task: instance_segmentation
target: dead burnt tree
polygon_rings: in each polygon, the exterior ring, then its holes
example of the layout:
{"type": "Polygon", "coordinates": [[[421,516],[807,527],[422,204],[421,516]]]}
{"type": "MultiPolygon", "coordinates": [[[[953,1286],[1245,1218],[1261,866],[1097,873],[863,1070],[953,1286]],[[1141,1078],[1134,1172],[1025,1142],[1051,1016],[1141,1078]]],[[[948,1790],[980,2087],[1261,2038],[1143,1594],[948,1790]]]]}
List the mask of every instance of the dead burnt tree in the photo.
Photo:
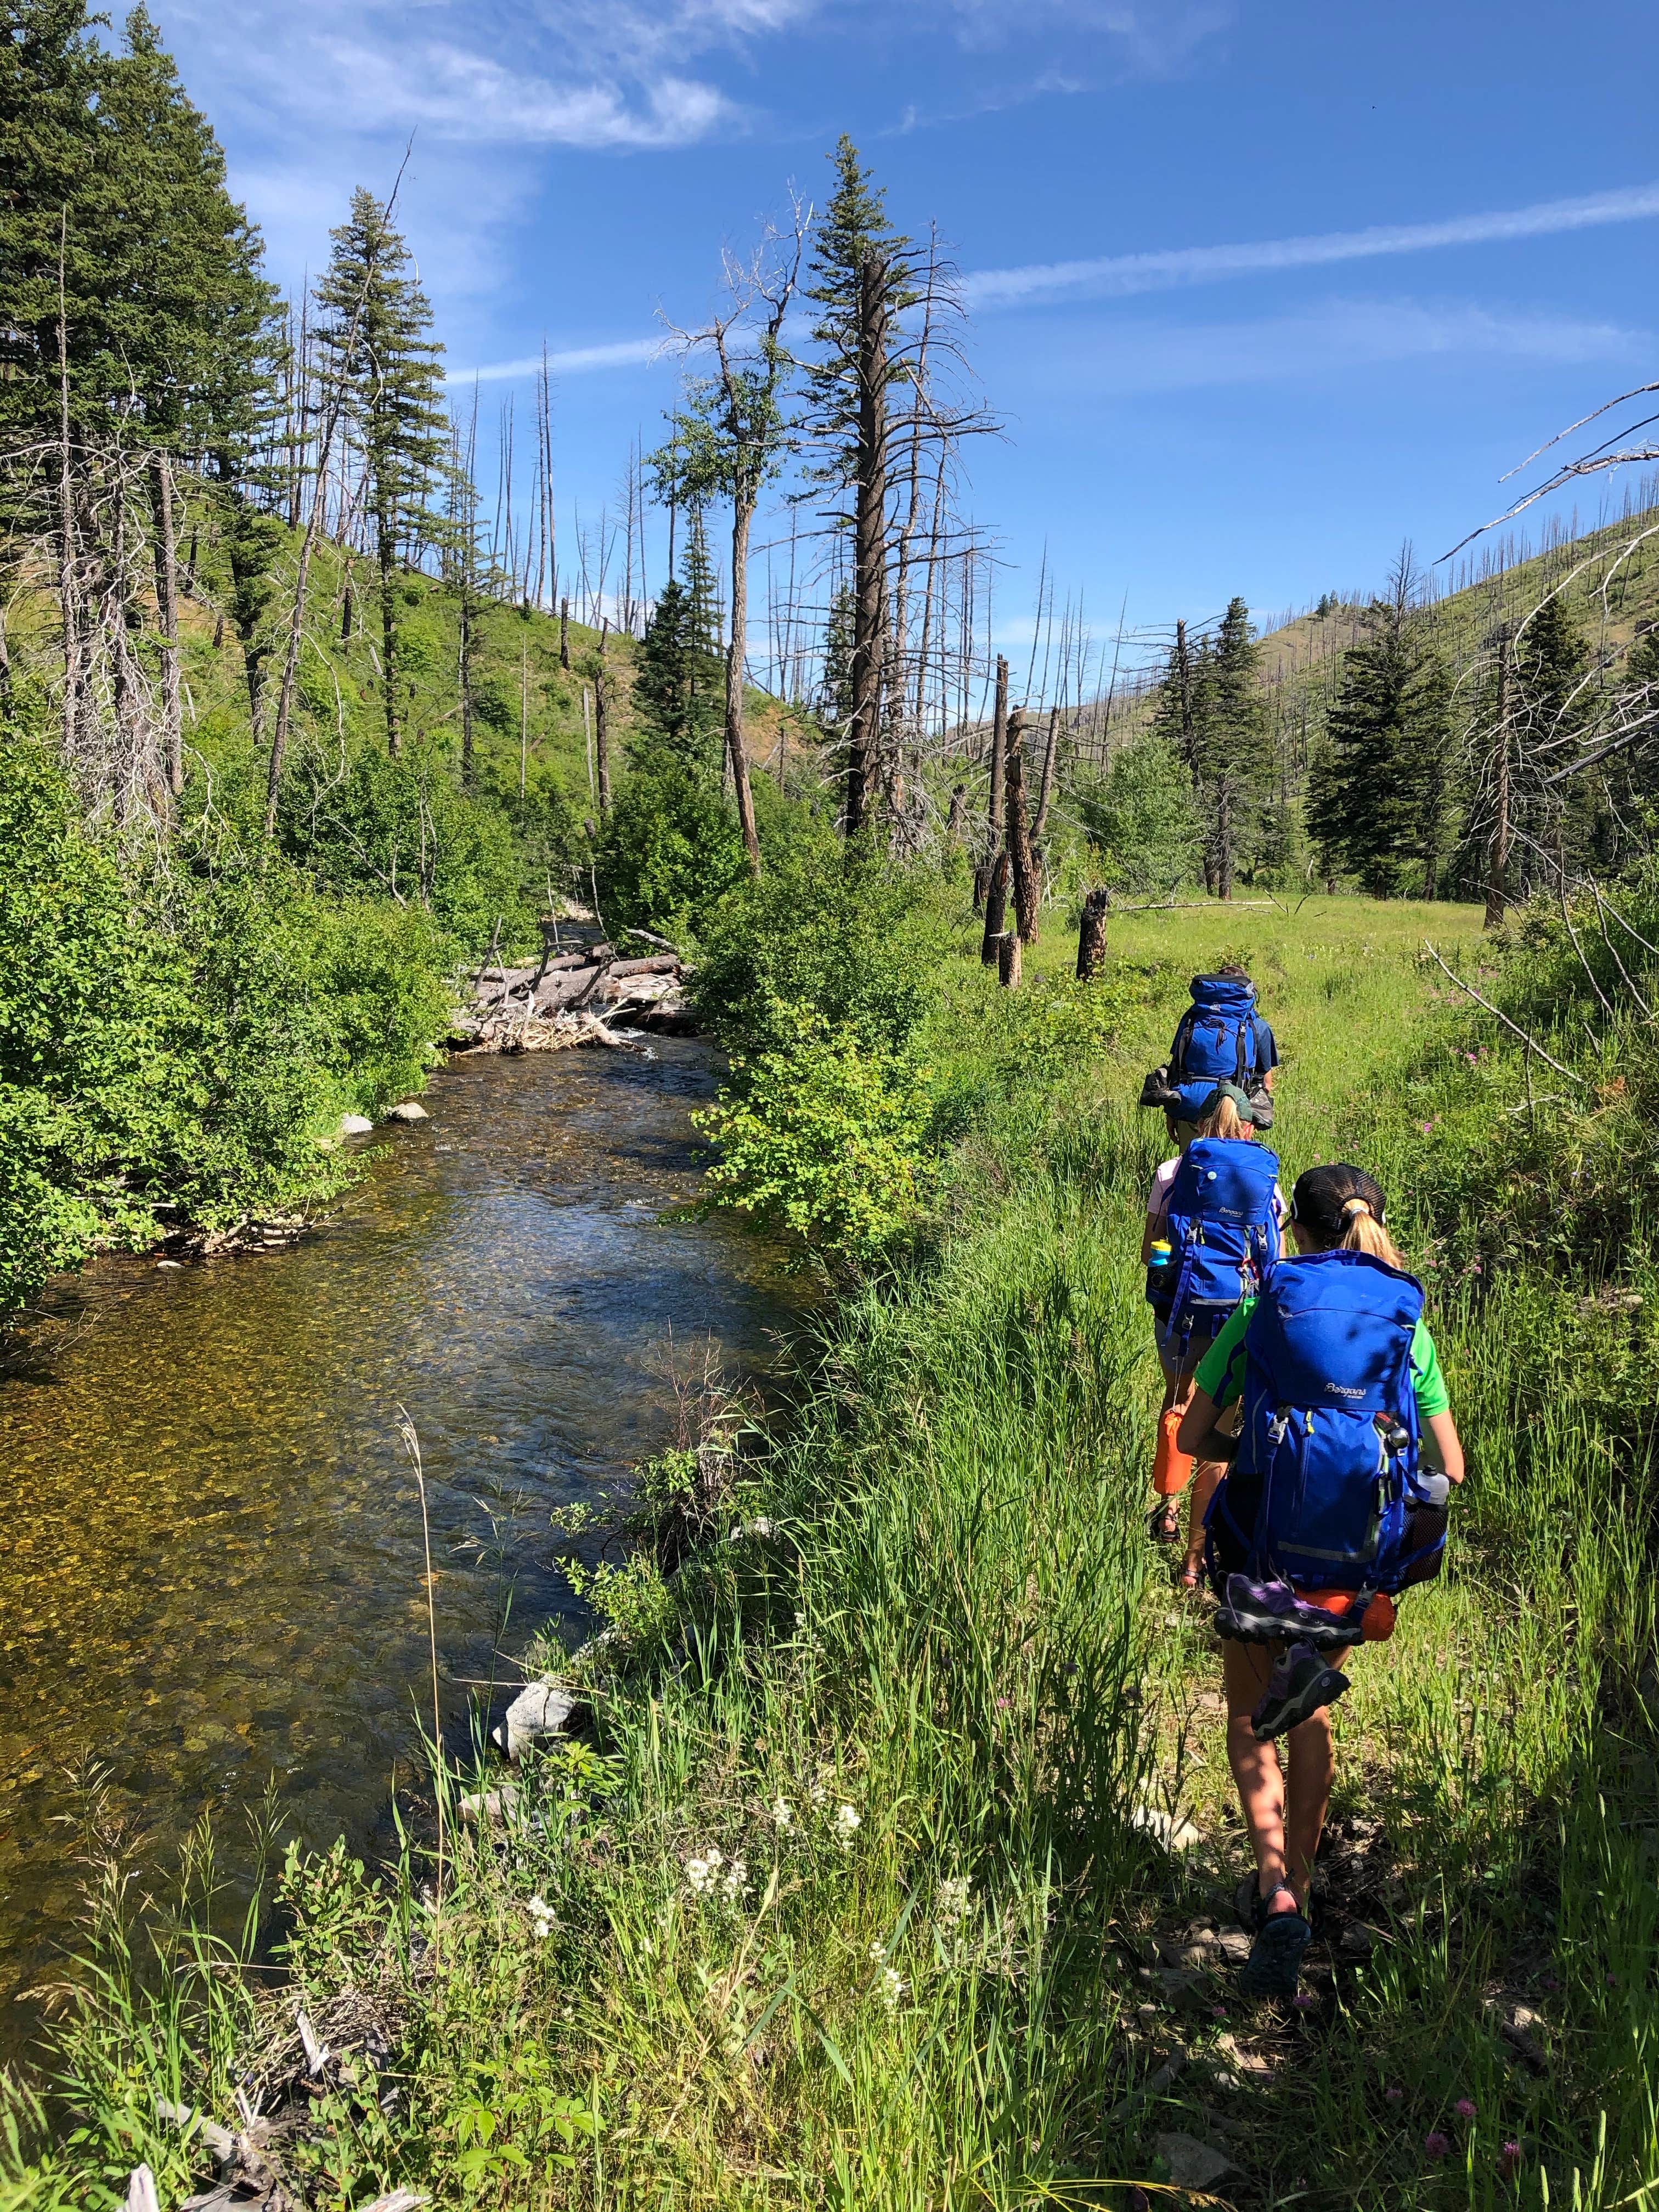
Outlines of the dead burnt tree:
{"type": "Polygon", "coordinates": [[[796,367],[782,333],[797,295],[812,210],[796,200],[787,232],[768,226],[747,261],[724,255],[724,288],[729,305],[699,331],[674,333],[683,350],[713,349],[716,366],[713,375],[687,377],[685,408],[672,416],[672,436],[650,461],[659,493],[672,499],[724,496],[731,504],[730,620],[725,685],[725,758],[751,874],[760,875],[761,861],[745,734],[745,690],[748,633],[748,573],[753,521],[762,491],[779,473],[793,444],[784,400],[796,367]]]}
{"type": "Polygon", "coordinates": [[[1011,866],[1006,850],[999,853],[992,866],[985,901],[985,921],[981,955],[982,963],[988,966],[999,961],[999,945],[1006,931],[1006,911],[1011,866]]]}
{"type": "Polygon", "coordinates": [[[1006,755],[1008,725],[1009,669],[1006,656],[1000,654],[996,657],[994,702],[989,757],[989,786],[987,823],[987,857],[992,860],[1003,844],[1005,833],[1006,755]]]}
{"type": "Polygon", "coordinates": [[[1499,624],[1493,639],[1497,654],[1493,720],[1487,771],[1492,813],[1489,836],[1484,927],[1491,930],[1501,924],[1507,904],[1510,831],[1510,672],[1511,641],[1508,627],[1499,624]]]}
{"type": "Polygon", "coordinates": [[[1022,978],[1022,942],[1018,929],[1005,929],[999,939],[997,957],[999,984],[1003,988],[1018,988],[1022,978]]]}
{"type": "Polygon", "coordinates": [[[1086,893],[1082,909],[1075,975],[1080,981],[1088,981],[1100,969],[1107,951],[1107,926],[1110,894],[1106,887],[1096,887],[1086,893]]]}
{"type": "Polygon", "coordinates": [[[1018,708],[1009,717],[1006,745],[1006,848],[1011,872],[1019,943],[1036,944],[1039,932],[1040,884],[1029,831],[1025,805],[1024,745],[1025,719],[1024,708],[1018,708]]]}
{"type": "Polygon", "coordinates": [[[162,450],[152,458],[150,477],[155,525],[153,547],[162,665],[162,743],[169,793],[175,800],[184,791],[183,731],[178,615],[178,567],[173,485],[170,457],[162,450]]]}

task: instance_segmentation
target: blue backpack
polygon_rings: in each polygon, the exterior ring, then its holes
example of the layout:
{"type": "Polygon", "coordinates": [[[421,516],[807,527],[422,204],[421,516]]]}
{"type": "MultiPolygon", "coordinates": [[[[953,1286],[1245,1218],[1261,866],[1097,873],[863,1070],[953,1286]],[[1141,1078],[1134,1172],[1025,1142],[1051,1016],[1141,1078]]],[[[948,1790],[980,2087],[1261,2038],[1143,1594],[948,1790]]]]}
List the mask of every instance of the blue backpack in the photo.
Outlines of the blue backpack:
{"type": "Polygon", "coordinates": [[[1184,1349],[1195,1330],[1212,1335],[1244,1297],[1255,1291],[1265,1270],[1279,1257],[1279,1236],[1273,1200],[1279,1166],[1278,1155],[1251,1140],[1200,1137],[1188,1144],[1170,1188],[1166,1220],[1172,1254],[1147,1297],[1170,1333],[1184,1349]]]}
{"type": "Polygon", "coordinates": [[[1413,1546],[1409,1526],[1413,1510],[1430,1502],[1419,1482],[1419,1431],[1410,1348],[1425,1296],[1417,1279],[1366,1253],[1340,1249],[1280,1261],[1267,1273],[1245,1331],[1246,1374],[1239,1452],[1212,1509],[1249,1551],[1250,1574],[1316,1589],[1396,1591],[1424,1577],[1444,1545],[1444,1515],[1431,1516],[1433,1539],[1413,1546]],[[1229,1489],[1237,1497],[1258,1496],[1253,1529],[1240,1527],[1231,1509],[1229,1489]]]}
{"type": "Polygon", "coordinates": [[[1218,1082],[1231,1082],[1249,1091],[1266,1071],[1258,1067],[1255,989],[1247,981],[1228,977],[1199,975],[1189,984],[1193,1004],[1181,1018],[1172,1042],[1169,1066],[1169,1090],[1176,1095],[1189,1117],[1196,1117],[1218,1082]]]}

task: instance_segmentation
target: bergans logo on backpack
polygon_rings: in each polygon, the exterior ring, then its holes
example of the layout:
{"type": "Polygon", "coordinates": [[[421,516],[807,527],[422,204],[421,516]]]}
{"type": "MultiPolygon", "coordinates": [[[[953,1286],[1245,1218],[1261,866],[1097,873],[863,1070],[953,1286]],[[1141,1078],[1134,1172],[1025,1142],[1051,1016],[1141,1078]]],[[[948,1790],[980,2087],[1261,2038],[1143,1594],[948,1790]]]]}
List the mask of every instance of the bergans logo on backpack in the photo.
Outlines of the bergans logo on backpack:
{"type": "Polygon", "coordinates": [[[1245,1331],[1246,1378],[1240,1450],[1212,1509],[1249,1552],[1251,1575],[1315,1589],[1396,1591],[1431,1572],[1445,1539],[1442,1516],[1434,1541],[1413,1547],[1410,1516],[1428,1498],[1419,1477],[1419,1423],[1410,1350],[1425,1296],[1417,1279],[1366,1253],[1338,1250],[1279,1261],[1268,1271],[1245,1331]],[[1253,1527],[1240,1526],[1232,1500],[1256,1499],[1253,1527]]]}
{"type": "Polygon", "coordinates": [[[1148,1297],[1170,1334],[1184,1348],[1201,1322],[1216,1328],[1258,1285],[1263,1273],[1279,1255],[1279,1235],[1273,1200],[1279,1164],[1277,1154],[1248,1139],[1195,1139],[1187,1147],[1171,1185],[1166,1218],[1171,1249],[1170,1264],[1158,1271],[1158,1287],[1148,1297]]]}
{"type": "Polygon", "coordinates": [[[1248,1091],[1265,1070],[1259,1067],[1255,988],[1244,979],[1212,975],[1193,977],[1189,988],[1193,1003],[1178,1024],[1170,1052],[1169,1085],[1192,1115],[1199,1113],[1218,1082],[1231,1081],[1248,1091]]]}

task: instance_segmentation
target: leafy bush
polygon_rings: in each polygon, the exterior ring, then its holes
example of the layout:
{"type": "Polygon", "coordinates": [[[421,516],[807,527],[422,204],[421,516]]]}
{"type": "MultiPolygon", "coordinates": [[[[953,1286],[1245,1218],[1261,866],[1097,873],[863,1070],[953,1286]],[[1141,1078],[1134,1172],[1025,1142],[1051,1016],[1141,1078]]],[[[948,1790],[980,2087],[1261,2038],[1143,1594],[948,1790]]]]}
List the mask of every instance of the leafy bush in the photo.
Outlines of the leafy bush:
{"type": "Polygon", "coordinates": [[[151,883],[125,874],[113,850],[86,833],[59,764],[44,746],[0,744],[0,1312],[28,1298],[50,1274],[102,1243],[145,1243],[165,1218],[220,1229],[249,1217],[305,1206],[338,1188],[340,1171],[317,1144],[346,1107],[375,1109],[419,1085],[446,1015],[451,939],[425,908],[359,896],[336,902],[281,860],[213,863],[180,842],[173,875],[151,883]]]}
{"type": "Polygon", "coordinates": [[[797,1033],[799,1009],[808,1008],[832,1031],[848,1030],[872,1052],[902,1055],[920,1037],[943,1003],[943,974],[953,949],[935,878],[901,868],[874,852],[846,852],[825,826],[774,854],[764,877],[728,897],[705,926],[697,991],[700,1011],[724,1037],[749,1049],[787,1049],[797,1033]]]}
{"type": "Polygon", "coordinates": [[[863,1268],[878,1257],[918,1216],[930,1174],[926,1148],[930,1111],[927,1074],[904,1055],[870,1046],[850,1027],[832,1028],[812,1006],[799,1003],[773,1007],[771,1027],[793,1030],[788,1041],[733,1065],[735,1085],[693,1121],[720,1149],[706,1177],[701,1208],[731,1207],[764,1228],[788,1231],[830,1262],[863,1268]]]}
{"type": "Polygon", "coordinates": [[[464,798],[443,763],[413,752],[394,761],[367,746],[340,773],[337,765],[319,754],[299,763],[286,788],[278,832],[284,851],[336,894],[384,896],[407,905],[422,902],[466,950],[486,947],[499,920],[511,941],[532,933],[537,899],[525,883],[512,823],[499,808],[464,798]]]}
{"type": "Polygon", "coordinates": [[[610,931],[644,926],[672,936],[697,928],[703,915],[747,873],[747,863],[735,815],[724,803],[715,785],[684,768],[665,762],[642,768],[626,778],[599,831],[592,854],[601,913],[610,931]]]}
{"type": "Polygon", "coordinates": [[[1146,737],[1115,752],[1108,770],[1083,798],[1084,820],[1099,850],[1102,874],[1113,886],[1138,895],[1161,896],[1172,890],[1194,872],[1202,841],[1188,772],[1170,743],[1159,737],[1146,737]]]}

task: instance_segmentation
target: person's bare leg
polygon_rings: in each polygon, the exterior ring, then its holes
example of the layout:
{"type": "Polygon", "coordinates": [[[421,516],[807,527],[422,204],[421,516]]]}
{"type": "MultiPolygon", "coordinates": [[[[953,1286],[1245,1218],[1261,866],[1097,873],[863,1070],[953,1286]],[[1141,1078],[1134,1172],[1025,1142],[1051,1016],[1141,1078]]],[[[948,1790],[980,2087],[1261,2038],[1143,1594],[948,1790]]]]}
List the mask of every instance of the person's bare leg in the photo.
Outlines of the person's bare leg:
{"type": "Polygon", "coordinates": [[[1227,1754],[1256,1861],[1258,1892],[1266,1897],[1290,1881],[1286,1852],[1285,1784],[1274,1743],[1257,1741],[1251,1729],[1250,1715],[1267,1688],[1273,1656],[1270,1648],[1228,1640],[1224,1644],[1224,1680],[1227,1706],[1227,1754]]]}
{"type": "MultiPolygon", "coordinates": [[[[1290,1881],[1304,1909],[1330,1799],[1334,1768],[1334,1741],[1328,1711],[1322,1709],[1285,1735],[1288,1765],[1285,1854],[1290,1881]]],[[[1346,1649],[1326,1655],[1327,1664],[1341,1670],[1351,1654],[1346,1649]]]]}
{"type": "Polygon", "coordinates": [[[1195,1588],[1202,1572],[1206,1531],[1205,1518],[1213,1494],[1227,1468],[1227,1462],[1196,1462],[1190,1488],[1187,1553],[1182,1573],[1182,1583],[1195,1588]]]}
{"type": "MultiPolygon", "coordinates": [[[[1183,1410],[1192,1395],[1194,1385],[1193,1374],[1178,1364],[1173,1367],[1160,1357],[1164,1379],[1164,1401],[1161,1414],[1174,1409],[1183,1410]]],[[[1163,1540],[1173,1540],[1179,1535],[1179,1510],[1177,1498],[1159,1497],[1154,1510],[1162,1515],[1163,1540]]]]}

